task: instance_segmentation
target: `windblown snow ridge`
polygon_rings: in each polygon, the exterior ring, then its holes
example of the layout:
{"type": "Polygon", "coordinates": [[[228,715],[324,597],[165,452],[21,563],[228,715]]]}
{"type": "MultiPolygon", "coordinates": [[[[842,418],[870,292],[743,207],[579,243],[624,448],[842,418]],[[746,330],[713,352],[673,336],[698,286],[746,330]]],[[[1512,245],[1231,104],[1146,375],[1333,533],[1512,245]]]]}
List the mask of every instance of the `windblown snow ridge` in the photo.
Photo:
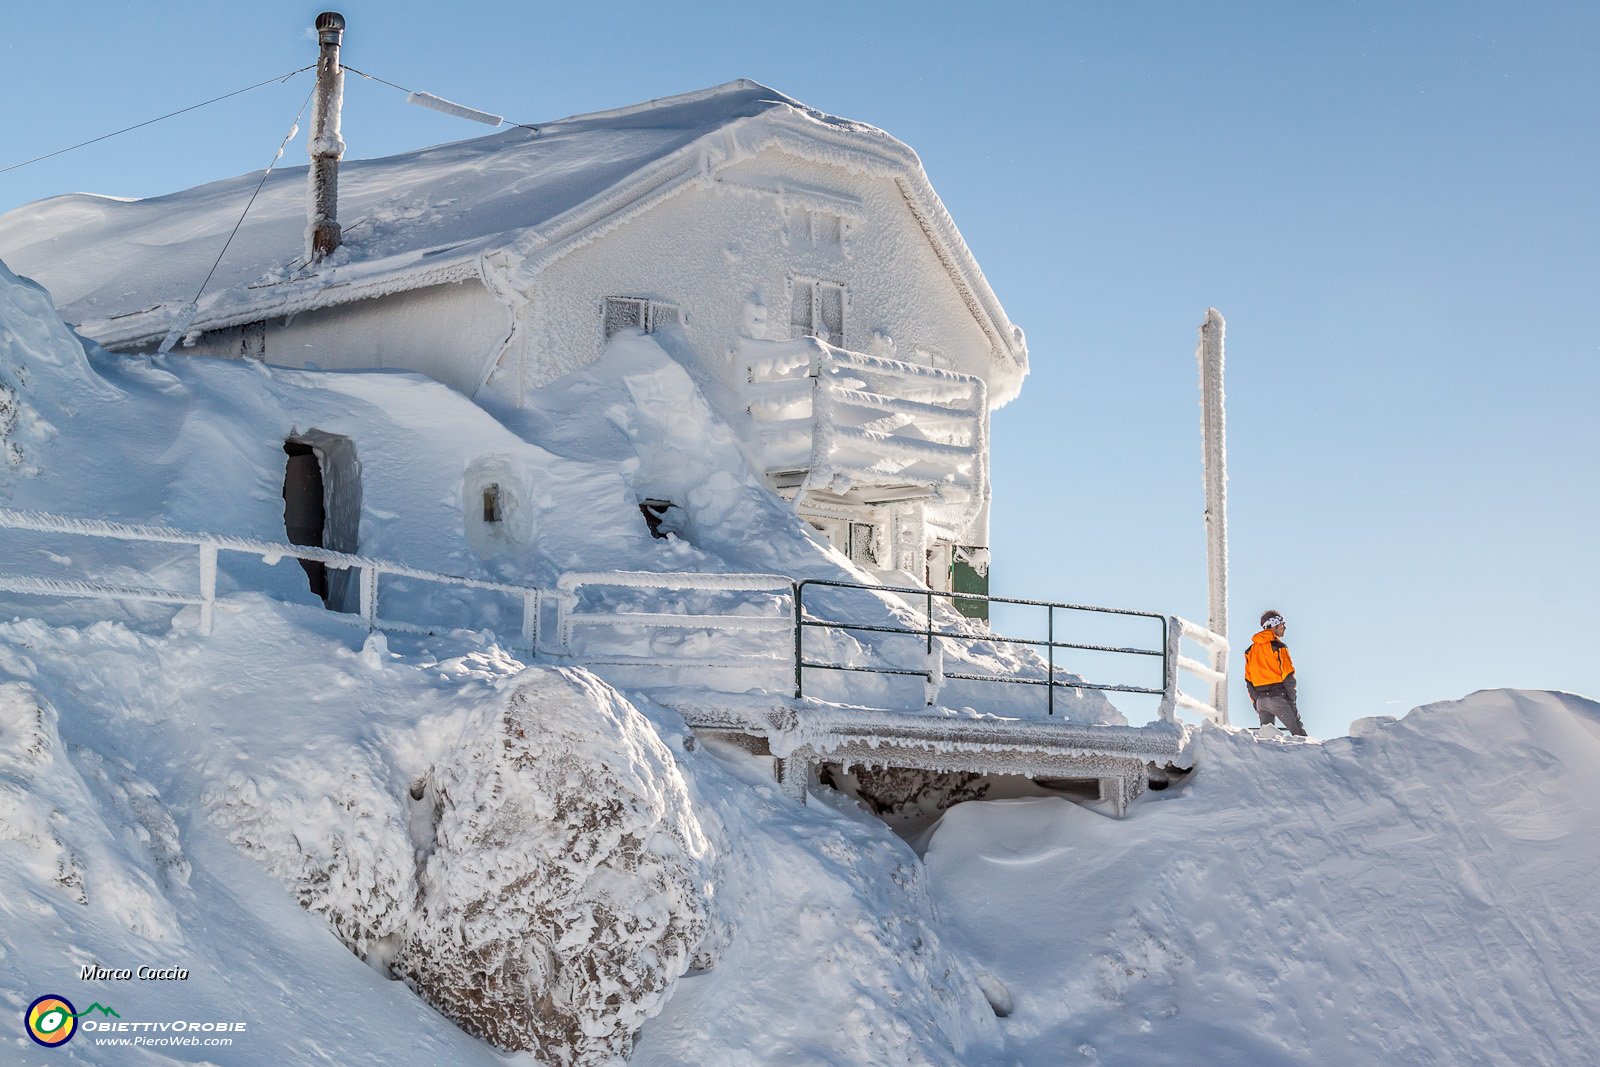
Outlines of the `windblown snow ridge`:
{"type": "Polygon", "coordinates": [[[1600,703],[1559,692],[1487,691],[1392,718],[1359,720],[1349,736],[1309,746],[1257,741],[1243,731],[1202,730],[1192,784],[1138,804],[1125,824],[1113,824],[1061,800],[965,805],[948,814],[926,853],[936,899],[957,943],[997,973],[1017,996],[1012,1050],[1021,1064],[1059,1063],[1065,1049],[1105,1062],[1154,1064],[1505,1063],[1558,1065],[1590,1060],[1600,1024],[1600,917],[1591,902],[1600,866],[1592,829],[1600,817],[1600,703]]]}

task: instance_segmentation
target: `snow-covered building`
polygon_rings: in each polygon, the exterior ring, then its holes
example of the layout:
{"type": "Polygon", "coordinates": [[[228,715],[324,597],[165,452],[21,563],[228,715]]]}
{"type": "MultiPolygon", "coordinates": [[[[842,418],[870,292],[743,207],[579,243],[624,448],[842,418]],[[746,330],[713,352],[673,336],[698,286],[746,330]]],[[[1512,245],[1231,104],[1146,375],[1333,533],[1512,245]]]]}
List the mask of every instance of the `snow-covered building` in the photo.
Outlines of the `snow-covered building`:
{"type": "Polygon", "coordinates": [[[1016,396],[1028,365],[1023,333],[1011,324],[910,148],[876,128],[819,113],[765,86],[743,79],[709,89],[387,158],[345,162],[339,181],[343,247],[313,267],[305,259],[306,198],[304,170],[271,174],[195,307],[189,307],[259,179],[252,174],[157,198],[130,201],[75,193],[32,205],[0,219],[0,259],[49,288],[68,323],[115,352],[153,351],[176,326],[185,333],[178,351],[332,369],[395,368],[421,372],[492,409],[522,407],[533,393],[599,358],[610,336],[632,328],[651,333],[689,368],[770,485],[859,564],[907,573],[941,588],[983,589],[987,570],[990,411],[1016,396]]]}

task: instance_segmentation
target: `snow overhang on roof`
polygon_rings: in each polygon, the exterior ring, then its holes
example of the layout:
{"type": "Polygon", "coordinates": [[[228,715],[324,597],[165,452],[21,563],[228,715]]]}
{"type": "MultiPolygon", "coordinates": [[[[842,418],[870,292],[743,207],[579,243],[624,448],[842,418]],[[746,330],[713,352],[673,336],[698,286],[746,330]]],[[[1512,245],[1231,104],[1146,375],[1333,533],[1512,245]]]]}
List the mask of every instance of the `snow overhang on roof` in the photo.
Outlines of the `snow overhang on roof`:
{"type": "MultiPolygon", "coordinates": [[[[714,181],[718,170],[769,148],[893,180],[992,346],[991,402],[1001,404],[1015,396],[1028,366],[1023,332],[1011,324],[911,149],[875,127],[823,114],[759,83],[742,79],[712,88],[544,124],[536,134],[521,129],[379,159],[346,161],[341,168],[341,218],[346,220],[345,244],[312,274],[302,272],[305,224],[304,168],[288,168],[271,174],[201,300],[191,330],[218,329],[438,284],[478,279],[511,300],[544,266],[695,183],[714,181]]],[[[66,320],[108,348],[138,347],[164,338],[205,277],[259,175],[250,174],[155,198],[132,201],[77,193],[43,200],[0,216],[0,259],[49,288],[66,320]]]]}

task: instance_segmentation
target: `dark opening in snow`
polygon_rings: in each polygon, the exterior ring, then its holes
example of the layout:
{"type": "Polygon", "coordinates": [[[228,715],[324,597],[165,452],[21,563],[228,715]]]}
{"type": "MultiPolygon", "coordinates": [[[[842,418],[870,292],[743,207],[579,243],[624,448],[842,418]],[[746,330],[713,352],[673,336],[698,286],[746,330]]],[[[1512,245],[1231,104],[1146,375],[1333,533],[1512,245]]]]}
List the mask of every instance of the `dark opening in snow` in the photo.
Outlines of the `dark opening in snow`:
{"type": "MultiPolygon", "coordinates": [[[[283,449],[287,457],[283,489],[285,530],[289,543],[351,553],[357,552],[361,494],[359,462],[350,438],[315,430],[286,438],[283,449]]],[[[356,596],[356,571],[330,567],[321,562],[301,560],[311,590],[332,610],[352,610],[356,596]]]]}
{"type": "MultiPolygon", "coordinates": [[[[284,521],[289,542],[296,545],[323,547],[323,532],[325,524],[324,487],[320,465],[310,443],[289,439],[283,446],[288,457],[283,490],[285,505],[284,521]]],[[[311,591],[326,603],[328,599],[328,583],[325,563],[301,559],[300,564],[306,571],[311,591]]]]}
{"type": "Polygon", "coordinates": [[[639,507],[652,536],[657,539],[664,539],[670,534],[681,535],[680,525],[673,520],[678,516],[671,514],[676,511],[676,507],[672,502],[658,499],[648,499],[641,502],[639,507]]]}

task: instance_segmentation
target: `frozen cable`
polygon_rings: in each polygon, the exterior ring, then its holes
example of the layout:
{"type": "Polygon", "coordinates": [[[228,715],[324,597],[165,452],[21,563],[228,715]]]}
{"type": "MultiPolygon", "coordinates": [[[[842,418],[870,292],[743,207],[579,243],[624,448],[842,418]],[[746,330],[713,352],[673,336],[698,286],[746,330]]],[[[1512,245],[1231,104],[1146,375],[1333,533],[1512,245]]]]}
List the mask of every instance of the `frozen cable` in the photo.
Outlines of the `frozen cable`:
{"type": "Polygon", "coordinates": [[[504,124],[537,132],[538,126],[505,120],[500,116],[460,105],[428,93],[416,91],[342,63],[343,69],[366,79],[378,82],[407,94],[407,102],[448,114],[496,126],[504,124]]]}
{"type": "Polygon", "coordinates": [[[298,133],[300,121],[315,92],[314,86],[312,92],[308,94],[274,156],[265,169],[257,185],[229,236],[193,299],[181,310],[177,319],[158,350],[163,355],[171,351],[193,323],[198,311],[198,301],[209,283],[227,250],[277,162],[281,159],[288,145],[298,133]]]}
{"type": "Polygon", "coordinates": [[[483,123],[492,127],[498,127],[504,123],[503,117],[463,106],[428,93],[410,92],[407,97],[407,103],[423,107],[441,113],[483,123]]]}
{"type": "Polygon", "coordinates": [[[284,82],[295,76],[313,68],[313,64],[281,76],[270,78],[246,87],[158,117],[57,150],[0,169],[1,174],[93,144],[197,109],[230,98],[275,82],[284,82]]]}

